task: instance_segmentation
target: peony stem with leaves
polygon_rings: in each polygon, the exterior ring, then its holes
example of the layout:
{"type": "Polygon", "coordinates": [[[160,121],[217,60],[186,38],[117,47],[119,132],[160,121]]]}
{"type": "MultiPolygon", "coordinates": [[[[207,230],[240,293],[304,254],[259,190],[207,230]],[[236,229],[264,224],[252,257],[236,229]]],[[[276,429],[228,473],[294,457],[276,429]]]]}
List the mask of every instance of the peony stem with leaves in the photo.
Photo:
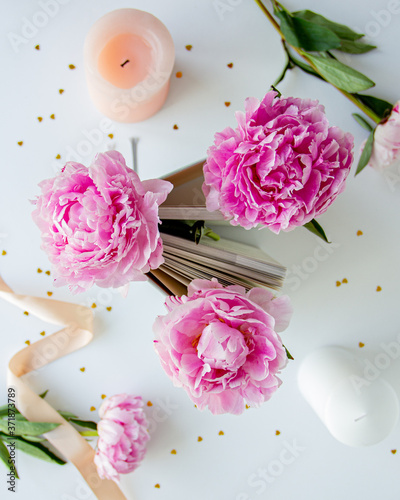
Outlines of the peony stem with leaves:
{"type": "MultiPolygon", "coordinates": [[[[290,53],[288,47],[297,53],[310,67],[318,76],[328,83],[329,83],[334,87],[372,120],[377,124],[381,123],[381,118],[376,113],[361,102],[352,94],[327,81],[315,65],[308,56],[307,52],[288,43],[279,25],[271,13],[261,0],[255,0],[256,3],[260,8],[281,37],[286,54],[287,54],[288,60],[282,73],[275,83],[276,86],[284,78],[286,71],[294,66],[299,66],[303,69],[293,57],[290,53]]],[[[276,1],[272,0],[274,5],[278,5],[276,1]]]]}

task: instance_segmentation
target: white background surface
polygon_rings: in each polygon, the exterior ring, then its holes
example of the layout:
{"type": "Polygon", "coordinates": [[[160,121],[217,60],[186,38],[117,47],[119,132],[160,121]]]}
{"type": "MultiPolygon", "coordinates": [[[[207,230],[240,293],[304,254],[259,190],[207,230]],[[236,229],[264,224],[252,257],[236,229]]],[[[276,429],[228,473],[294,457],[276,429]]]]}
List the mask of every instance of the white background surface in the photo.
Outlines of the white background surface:
{"type": "MultiPolygon", "coordinates": [[[[8,34],[20,34],[25,18],[32,21],[43,9],[38,1],[3,2],[0,37],[2,76],[0,255],[1,275],[16,292],[41,296],[53,290],[53,298],[87,304],[96,303],[95,339],[89,346],[48,366],[29,381],[38,392],[49,389],[48,401],[56,408],[71,411],[84,418],[97,419],[97,412],[90,412],[90,406],[100,407],[101,394],[132,393],[154,402],[147,412],[154,428],[146,459],[138,470],[121,480],[128,499],[165,500],[207,500],[356,499],[399,499],[400,428],[396,428],[382,443],[368,448],[350,448],[334,440],[299,393],[296,374],[304,355],[323,345],[336,344],[351,348],[363,359],[372,358],[399,335],[399,300],[400,184],[397,171],[389,178],[367,169],[354,180],[355,164],[344,193],[319,220],[333,242],[329,251],[319,250],[321,243],[303,228],[277,236],[266,230],[220,229],[225,236],[255,243],[287,266],[290,272],[285,290],[293,300],[295,311],[290,327],[281,337],[296,359],[282,373],[283,384],[274,397],[259,410],[248,410],[241,416],[216,416],[195,409],[183,390],[174,388],[162,370],[152,347],[152,324],[156,314],[164,314],[163,295],[149,283],[133,283],[127,298],[95,288],[78,297],[52,286],[52,278],[35,271],[50,269],[46,255],[40,249],[40,232],[31,220],[32,205],[27,201],[39,193],[37,183],[59,171],[71,150],[82,150],[86,133],[98,128],[102,117],[90,103],[84,79],[82,48],[86,33],[95,20],[114,8],[133,7],[149,11],[161,19],[171,32],[176,46],[175,71],[183,71],[182,79],[172,78],[170,95],[163,109],[151,119],[135,125],[112,125],[113,140],[102,134],[98,145],[89,145],[81,161],[88,166],[95,153],[115,147],[130,161],[129,137],[139,137],[139,174],[144,179],[158,176],[203,158],[215,132],[235,124],[234,111],[242,108],[246,96],[262,97],[281,70],[283,57],[278,36],[253,1],[222,1],[226,6],[236,4],[219,15],[212,0],[139,0],[130,3],[118,0],[70,0],[29,39],[14,50],[8,34]],[[282,450],[295,441],[302,451],[269,484],[257,476],[277,461],[282,450]],[[301,279],[293,279],[295,266],[300,266],[301,279]],[[317,261],[315,256],[322,254],[327,258],[317,261]],[[336,286],[345,277],[349,283],[336,286]],[[168,412],[161,408],[169,400],[168,412]]],[[[310,8],[370,35],[368,40],[380,47],[372,53],[348,59],[349,63],[375,80],[377,87],[369,92],[392,102],[397,101],[400,75],[398,57],[400,14],[375,15],[393,3],[388,0],[346,1],[289,0],[284,4],[291,10],[310,8]]],[[[21,478],[15,495],[6,491],[6,471],[0,467],[0,497],[39,500],[92,499],[73,465],[50,465],[20,453],[17,464],[21,478]]],[[[330,122],[354,134],[358,161],[358,147],[367,135],[350,116],[357,110],[332,88],[295,70],[279,88],[286,95],[317,98],[324,104],[330,122]]],[[[0,404],[6,400],[6,368],[9,358],[28,341],[39,340],[41,331],[53,332],[49,326],[6,303],[0,302],[1,328],[0,375],[0,404]]],[[[400,358],[380,375],[391,380],[398,379],[400,358]]]]}

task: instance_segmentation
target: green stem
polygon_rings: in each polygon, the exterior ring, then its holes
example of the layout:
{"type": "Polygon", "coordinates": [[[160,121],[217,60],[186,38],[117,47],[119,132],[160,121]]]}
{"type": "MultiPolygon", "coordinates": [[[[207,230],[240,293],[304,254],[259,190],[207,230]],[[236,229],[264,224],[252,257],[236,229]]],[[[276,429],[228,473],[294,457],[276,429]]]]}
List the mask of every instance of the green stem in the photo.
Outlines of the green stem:
{"type": "Polygon", "coordinates": [[[287,60],[285,65],[284,68],[279,76],[273,84],[273,87],[275,87],[285,78],[286,72],[294,67],[293,63],[291,61],[289,56],[287,54],[287,60]]]}
{"type": "Polygon", "coordinates": [[[80,434],[81,435],[85,437],[96,437],[98,436],[98,432],[94,430],[90,430],[92,431],[83,431],[79,432],[80,434]]]}
{"type": "MultiPolygon", "coordinates": [[[[288,45],[299,55],[306,61],[313,70],[321,76],[324,81],[326,81],[324,77],[320,74],[318,70],[308,57],[306,52],[300,49],[289,44],[285,38],[278,24],[269,11],[265,6],[261,0],[255,0],[255,1],[279,34],[282,40],[288,45]]],[[[355,96],[348,92],[343,90],[332,84],[330,84],[334,87],[344,96],[349,100],[364,113],[376,123],[379,124],[381,121],[380,117],[358,100],[355,96]]]]}

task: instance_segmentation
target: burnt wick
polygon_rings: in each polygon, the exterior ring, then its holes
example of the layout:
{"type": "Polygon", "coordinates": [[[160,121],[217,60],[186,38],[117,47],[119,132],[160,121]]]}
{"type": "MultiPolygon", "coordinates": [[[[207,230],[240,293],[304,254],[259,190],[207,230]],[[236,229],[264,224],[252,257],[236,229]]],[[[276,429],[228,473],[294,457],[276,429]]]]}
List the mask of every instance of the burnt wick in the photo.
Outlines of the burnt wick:
{"type": "Polygon", "coordinates": [[[125,65],[126,64],[130,62],[131,61],[127,60],[119,66],[124,67],[125,65]]]}

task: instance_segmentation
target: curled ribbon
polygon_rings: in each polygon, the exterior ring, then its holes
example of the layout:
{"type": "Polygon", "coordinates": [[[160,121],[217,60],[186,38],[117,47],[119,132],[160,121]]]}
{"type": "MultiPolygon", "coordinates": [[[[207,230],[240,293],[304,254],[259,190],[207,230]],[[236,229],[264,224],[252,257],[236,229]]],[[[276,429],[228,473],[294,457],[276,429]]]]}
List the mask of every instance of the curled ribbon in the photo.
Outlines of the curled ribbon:
{"type": "Polygon", "coordinates": [[[0,297],[26,311],[49,323],[65,326],[61,330],[30,345],[18,352],[11,358],[8,368],[8,385],[16,389],[17,408],[29,421],[60,423],[58,427],[45,435],[46,439],[68,460],[74,464],[96,496],[98,500],[122,500],[127,499],[114,481],[101,479],[98,474],[94,461],[95,451],[73,426],[69,423],[43,399],[30,389],[21,377],[43,367],[49,363],[85,346],[93,339],[93,312],[86,307],[74,304],[42,298],[15,294],[0,277],[0,297]]]}

